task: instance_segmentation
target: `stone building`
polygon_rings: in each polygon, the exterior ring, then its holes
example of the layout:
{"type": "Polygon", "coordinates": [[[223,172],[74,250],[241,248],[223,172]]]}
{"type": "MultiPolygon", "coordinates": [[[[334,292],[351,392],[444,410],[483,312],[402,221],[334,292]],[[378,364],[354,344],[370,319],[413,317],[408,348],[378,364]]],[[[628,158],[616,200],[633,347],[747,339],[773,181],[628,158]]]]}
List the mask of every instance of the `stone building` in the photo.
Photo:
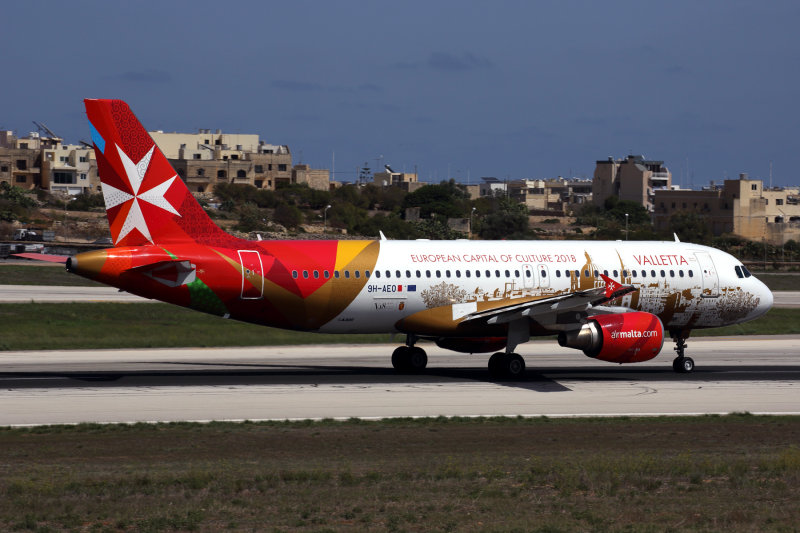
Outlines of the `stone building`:
{"type": "Polygon", "coordinates": [[[630,155],[623,159],[615,159],[610,157],[606,160],[597,160],[593,178],[592,194],[594,204],[602,207],[606,199],[611,196],[616,196],[621,200],[629,200],[644,206],[648,211],[652,212],[655,190],[671,188],[672,178],[670,171],[664,166],[664,161],[645,160],[642,155],[630,155]]]}
{"type": "Polygon", "coordinates": [[[655,192],[655,208],[653,214],[654,227],[658,231],[669,231],[670,218],[676,213],[695,213],[705,218],[714,236],[730,233],[751,240],[760,241],[764,239],[771,244],[782,244],[790,240],[800,240],[800,189],[794,188],[764,189],[762,180],[751,180],[743,173],[738,180],[725,180],[722,186],[715,186],[699,191],[685,189],[659,190],[655,192]]]}
{"type": "Polygon", "coordinates": [[[378,186],[392,186],[399,187],[408,192],[413,192],[427,184],[418,181],[418,175],[415,173],[395,172],[387,166],[385,172],[376,172],[373,176],[373,183],[378,186]]]}
{"type": "Polygon", "coordinates": [[[327,170],[312,169],[306,165],[292,166],[292,157],[288,146],[268,144],[254,134],[226,134],[218,130],[214,133],[209,130],[201,130],[197,133],[165,133],[159,130],[149,133],[193,193],[210,193],[216,184],[222,182],[252,185],[258,188],[273,190],[282,185],[294,183],[303,183],[320,190],[329,190],[329,174],[327,170]]]}
{"type": "Polygon", "coordinates": [[[18,138],[9,131],[2,131],[0,135],[0,180],[27,190],[31,190],[39,188],[53,192],[74,195],[87,191],[97,192],[101,189],[97,173],[97,167],[93,149],[85,145],[65,145],[59,137],[43,137],[36,133],[30,133],[28,137],[18,138]]]}

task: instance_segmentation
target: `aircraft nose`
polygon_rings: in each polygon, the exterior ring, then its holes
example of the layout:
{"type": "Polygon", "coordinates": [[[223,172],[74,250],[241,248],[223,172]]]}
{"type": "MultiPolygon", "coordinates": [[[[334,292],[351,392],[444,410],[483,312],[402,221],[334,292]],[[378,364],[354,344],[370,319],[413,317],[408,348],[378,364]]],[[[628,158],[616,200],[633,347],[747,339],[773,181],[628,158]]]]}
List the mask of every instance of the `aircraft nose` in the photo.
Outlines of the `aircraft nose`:
{"type": "Polygon", "coordinates": [[[759,280],[757,280],[759,287],[756,292],[759,297],[759,303],[753,313],[753,318],[761,316],[767,313],[772,308],[774,299],[773,295],[769,288],[764,283],[759,280]]]}

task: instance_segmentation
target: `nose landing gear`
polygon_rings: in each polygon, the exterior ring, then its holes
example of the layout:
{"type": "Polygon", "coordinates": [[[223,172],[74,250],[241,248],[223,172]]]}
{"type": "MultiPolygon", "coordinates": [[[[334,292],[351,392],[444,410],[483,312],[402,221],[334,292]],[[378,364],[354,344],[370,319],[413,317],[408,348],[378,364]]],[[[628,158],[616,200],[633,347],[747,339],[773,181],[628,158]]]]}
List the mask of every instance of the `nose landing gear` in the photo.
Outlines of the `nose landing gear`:
{"type": "Polygon", "coordinates": [[[695,365],[693,359],[685,356],[685,349],[687,345],[685,341],[688,337],[688,332],[680,332],[672,335],[672,336],[676,344],[675,350],[678,356],[673,361],[673,370],[678,373],[691,373],[694,369],[695,365]]]}

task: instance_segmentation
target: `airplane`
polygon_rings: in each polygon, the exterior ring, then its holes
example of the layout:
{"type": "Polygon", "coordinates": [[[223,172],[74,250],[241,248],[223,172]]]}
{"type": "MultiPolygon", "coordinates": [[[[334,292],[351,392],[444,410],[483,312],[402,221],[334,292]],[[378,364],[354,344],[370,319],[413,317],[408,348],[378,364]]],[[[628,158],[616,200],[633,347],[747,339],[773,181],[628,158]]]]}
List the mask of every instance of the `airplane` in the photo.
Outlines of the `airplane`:
{"type": "Polygon", "coordinates": [[[736,258],[715,248],[681,242],[593,241],[438,241],[365,240],[244,240],[226,233],[211,220],[124,101],[86,98],[85,103],[114,247],[76,254],[67,260],[68,271],[131,293],[239,321],[302,331],[332,333],[404,333],[406,341],[391,354],[392,367],[403,373],[423,372],[429,359],[418,341],[432,341],[440,347],[462,353],[495,353],[488,358],[489,375],[498,379],[519,379],[525,375],[525,360],[514,350],[535,336],[557,336],[559,345],[583,351],[590,358],[619,364],[648,361],[659,354],[668,335],[675,343],[674,372],[693,372],[694,361],[684,353],[691,330],[738,324],[764,315],[772,307],[773,293],[736,258]]]}

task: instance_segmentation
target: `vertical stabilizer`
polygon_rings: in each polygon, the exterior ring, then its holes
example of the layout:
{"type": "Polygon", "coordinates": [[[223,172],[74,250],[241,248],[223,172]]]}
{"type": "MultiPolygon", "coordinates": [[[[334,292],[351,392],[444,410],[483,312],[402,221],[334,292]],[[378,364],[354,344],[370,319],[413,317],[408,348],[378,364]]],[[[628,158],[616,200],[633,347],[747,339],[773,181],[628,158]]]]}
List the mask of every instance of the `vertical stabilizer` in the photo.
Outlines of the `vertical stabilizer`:
{"type": "Polygon", "coordinates": [[[234,239],[213,223],[124,101],[116,100],[85,99],[85,102],[111,234],[115,246],[134,246],[183,242],[195,242],[213,245],[223,245],[234,239]]]}

